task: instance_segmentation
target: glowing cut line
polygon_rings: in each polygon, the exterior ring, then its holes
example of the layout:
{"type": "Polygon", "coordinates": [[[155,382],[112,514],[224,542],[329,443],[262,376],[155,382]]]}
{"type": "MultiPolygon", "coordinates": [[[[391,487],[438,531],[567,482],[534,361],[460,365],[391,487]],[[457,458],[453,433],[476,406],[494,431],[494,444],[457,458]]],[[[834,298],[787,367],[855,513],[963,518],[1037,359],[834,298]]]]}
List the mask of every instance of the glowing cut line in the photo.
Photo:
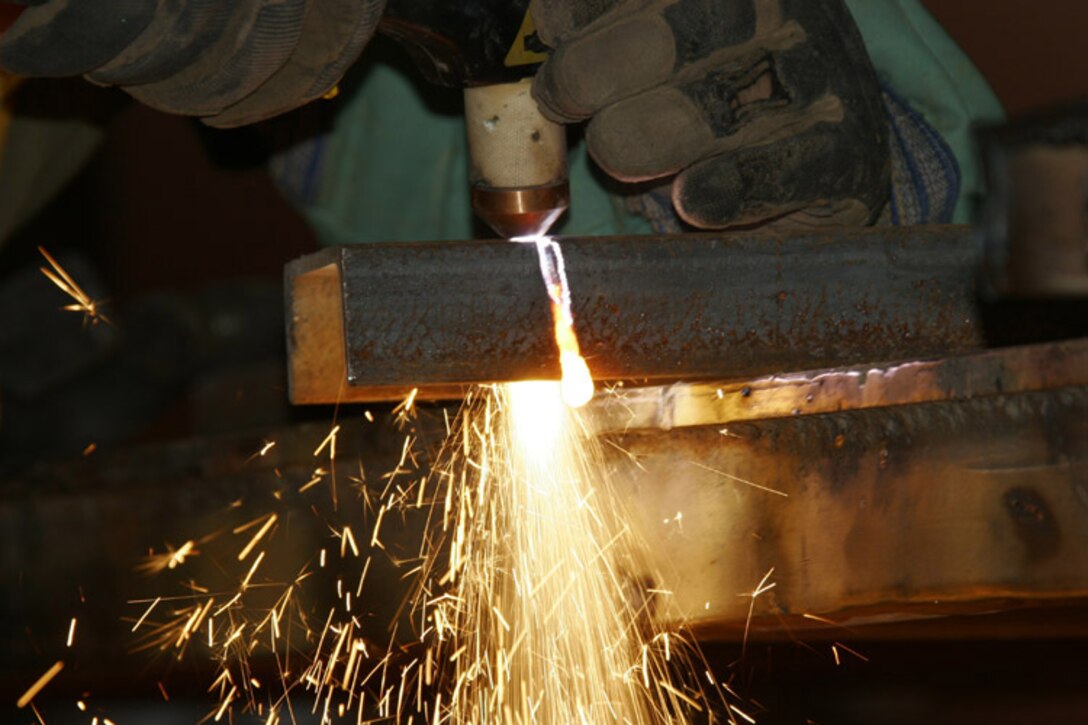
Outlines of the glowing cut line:
{"type": "Polygon", "coordinates": [[[569,286],[566,275],[563,256],[559,243],[547,236],[513,237],[514,242],[536,244],[542,277],[551,302],[555,339],[560,355],[561,379],[561,394],[567,405],[577,408],[588,402],[594,396],[594,385],[587,363],[581,355],[576,333],[574,329],[569,286]]]}

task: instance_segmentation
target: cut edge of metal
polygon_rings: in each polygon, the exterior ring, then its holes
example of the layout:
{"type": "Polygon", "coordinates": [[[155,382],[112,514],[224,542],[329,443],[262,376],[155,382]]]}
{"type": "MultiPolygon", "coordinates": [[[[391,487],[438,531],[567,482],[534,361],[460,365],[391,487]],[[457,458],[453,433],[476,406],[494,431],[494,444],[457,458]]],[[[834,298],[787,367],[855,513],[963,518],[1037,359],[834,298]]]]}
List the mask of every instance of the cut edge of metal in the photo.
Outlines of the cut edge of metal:
{"type": "Polygon", "coordinates": [[[284,280],[288,397],[293,404],[318,404],[335,402],[347,384],[345,361],[346,346],[343,331],[341,268],[342,253],[340,249],[330,248],[291,261],[285,266],[284,280]],[[303,288],[310,290],[307,294],[299,294],[303,288]]]}

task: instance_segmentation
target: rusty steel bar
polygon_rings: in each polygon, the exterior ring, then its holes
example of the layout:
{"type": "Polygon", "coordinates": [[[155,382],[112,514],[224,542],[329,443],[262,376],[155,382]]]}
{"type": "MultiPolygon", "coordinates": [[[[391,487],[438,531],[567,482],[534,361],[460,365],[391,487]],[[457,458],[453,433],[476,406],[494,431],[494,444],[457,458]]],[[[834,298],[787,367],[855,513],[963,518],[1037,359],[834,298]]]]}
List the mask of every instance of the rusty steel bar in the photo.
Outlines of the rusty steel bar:
{"type": "MultiPolygon", "coordinates": [[[[620,238],[573,238],[561,240],[571,287],[576,328],[592,372],[600,380],[669,381],[726,378],[844,365],[866,360],[929,357],[978,348],[983,336],[973,293],[978,251],[966,226],[819,231],[802,234],[705,234],[620,238]]],[[[558,376],[550,314],[533,247],[498,241],[354,246],[330,250],[291,263],[287,269],[292,396],[299,403],[394,398],[417,386],[421,397],[444,397],[465,384],[558,376]]]]}
{"type": "Polygon", "coordinates": [[[1062,600],[1084,606],[1088,592],[1088,386],[1045,391],[760,420],[662,430],[644,429],[606,436],[618,495],[627,502],[632,530],[653,543],[651,567],[661,573],[654,587],[669,592],[656,603],[662,615],[689,621],[705,636],[741,636],[745,632],[824,630],[833,636],[855,626],[942,615],[992,612],[1062,600]],[[751,600],[761,581],[776,585],[751,600]]]}

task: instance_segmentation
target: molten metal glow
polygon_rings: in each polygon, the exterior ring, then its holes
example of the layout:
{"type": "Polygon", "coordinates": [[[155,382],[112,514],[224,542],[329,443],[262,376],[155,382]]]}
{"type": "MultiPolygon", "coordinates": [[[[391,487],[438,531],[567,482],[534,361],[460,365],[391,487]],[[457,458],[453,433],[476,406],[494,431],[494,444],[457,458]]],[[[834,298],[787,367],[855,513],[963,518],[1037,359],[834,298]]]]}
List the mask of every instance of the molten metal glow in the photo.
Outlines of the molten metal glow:
{"type": "Polygon", "coordinates": [[[577,408],[587,403],[594,396],[594,384],[588,365],[581,355],[577,338],[571,320],[554,302],[552,308],[555,324],[555,338],[560,354],[561,380],[561,390],[563,399],[569,406],[577,408]]]}
{"type": "Polygon", "coordinates": [[[594,384],[588,365],[581,355],[576,333],[574,328],[570,294],[562,252],[558,242],[546,236],[515,238],[511,241],[536,244],[542,277],[551,302],[555,338],[560,356],[562,399],[571,407],[581,407],[594,396],[594,384]]]}
{"type": "Polygon", "coordinates": [[[561,395],[561,384],[550,381],[524,381],[506,386],[510,431],[525,459],[537,466],[547,467],[554,458],[564,430],[566,413],[561,395]]]}
{"type": "Polygon", "coordinates": [[[583,406],[591,400],[594,394],[594,384],[587,364],[583,357],[576,353],[562,352],[560,356],[560,362],[562,373],[561,389],[564,401],[570,406],[575,408],[583,406]]]}

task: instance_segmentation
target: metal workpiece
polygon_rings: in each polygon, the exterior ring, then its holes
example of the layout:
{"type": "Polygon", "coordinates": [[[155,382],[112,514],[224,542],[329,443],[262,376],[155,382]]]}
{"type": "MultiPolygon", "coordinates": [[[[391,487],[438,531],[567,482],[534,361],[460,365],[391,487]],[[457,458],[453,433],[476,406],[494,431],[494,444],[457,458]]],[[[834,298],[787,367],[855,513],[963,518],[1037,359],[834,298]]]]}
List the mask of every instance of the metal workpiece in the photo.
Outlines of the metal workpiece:
{"type": "Polygon", "coordinates": [[[928,402],[964,400],[1077,386],[1088,386],[1088,338],[1067,341],[999,349],[939,359],[894,362],[771,375],[743,381],[687,383],[629,388],[616,386],[597,396],[591,404],[590,417],[596,433],[611,433],[642,429],[668,429],[896,406],[928,402]]]}
{"type": "MultiPolygon", "coordinates": [[[[982,343],[981,322],[975,305],[976,245],[967,226],[818,230],[809,233],[689,234],[671,236],[560,238],[570,285],[575,323],[582,351],[596,379],[650,382],[738,378],[782,371],[841,366],[870,360],[917,359],[977,349],[982,343]]],[[[421,398],[455,397],[466,384],[529,379],[558,379],[559,371],[548,299],[540,279],[536,251],[532,246],[500,241],[362,245],[332,249],[291,262],[286,271],[292,400],[297,404],[399,398],[415,387],[421,398]]]]}
{"type": "MultiPolygon", "coordinates": [[[[660,573],[653,585],[664,592],[655,604],[662,615],[689,621],[703,637],[741,637],[750,615],[752,636],[819,630],[834,638],[859,625],[883,625],[938,616],[976,614],[1032,606],[1085,603],[1088,593],[1088,387],[1029,393],[664,430],[644,430],[606,436],[618,500],[625,501],[637,534],[653,542],[651,567],[660,573]]],[[[1032,631],[1047,632],[1043,615],[1032,631]]]]}
{"type": "Polygon", "coordinates": [[[981,209],[981,233],[985,243],[985,291],[991,295],[1034,298],[1088,298],[1088,104],[1084,101],[1020,119],[1012,123],[983,127],[976,133],[986,173],[987,193],[981,209]]]}

